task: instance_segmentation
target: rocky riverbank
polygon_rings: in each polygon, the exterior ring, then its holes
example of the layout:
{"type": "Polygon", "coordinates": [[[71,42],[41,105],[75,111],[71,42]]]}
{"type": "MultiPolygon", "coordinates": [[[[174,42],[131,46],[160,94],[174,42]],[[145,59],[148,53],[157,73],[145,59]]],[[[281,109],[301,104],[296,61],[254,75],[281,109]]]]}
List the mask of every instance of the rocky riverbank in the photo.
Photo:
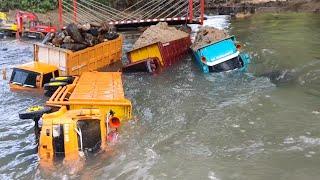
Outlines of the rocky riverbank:
{"type": "Polygon", "coordinates": [[[242,0],[229,1],[223,0],[207,0],[206,5],[206,13],[209,14],[230,15],[234,15],[236,17],[246,17],[254,13],[273,12],[301,12],[320,13],[320,0],[242,0]]]}

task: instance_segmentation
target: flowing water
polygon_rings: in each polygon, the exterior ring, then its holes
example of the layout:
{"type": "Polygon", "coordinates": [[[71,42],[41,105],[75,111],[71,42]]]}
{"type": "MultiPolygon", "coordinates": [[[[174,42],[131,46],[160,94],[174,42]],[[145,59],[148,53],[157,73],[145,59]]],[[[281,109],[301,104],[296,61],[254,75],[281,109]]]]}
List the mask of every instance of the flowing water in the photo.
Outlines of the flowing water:
{"type": "MultiPolygon", "coordinates": [[[[252,57],[252,63],[247,74],[228,73],[203,75],[190,56],[158,75],[138,74],[123,75],[126,96],[133,101],[134,120],[124,125],[121,130],[121,141],[114,149],[114,153],[104,156],[98,155],[89,159],[82,173],[72,175],[62,168],[47,175],[38,168],[39,160],[36,153],[37,146],[32,122],[25,120],[19,120],[17,112],[33,104],[42,104],[45,100],[41,95],[24,93],[13,93],[8,90],[7,81],[0,80],[1,89],[0,94],[1,104],[0,115],[0,179],[93,179],[203,179],[226,180],[266,180],[275,179],[308,180],[320,178],[320,53],[320,16],[310,14],[263,14],[240,20],[232,20],[227,16],[209,16],[205,24],[228,30],[231,34],[235,34],[252,57]]],[[[0,42],[0,67],[10,67],[28,61],[32,58],[32,46],[18,41],[4,40],[0,42]]],[[[128,34],[124,49],[129,50],[136,35],[128,34]]],[[[193,26],[194,31],[198,28],[193,26]]]]}

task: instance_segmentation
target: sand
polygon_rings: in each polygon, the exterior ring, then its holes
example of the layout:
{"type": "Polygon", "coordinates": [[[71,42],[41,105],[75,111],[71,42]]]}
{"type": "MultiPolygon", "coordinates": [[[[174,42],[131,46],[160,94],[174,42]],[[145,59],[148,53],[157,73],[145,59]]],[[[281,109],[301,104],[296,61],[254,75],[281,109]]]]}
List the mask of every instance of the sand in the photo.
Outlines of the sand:
{"type": "Polygon", "coordinates": [[[200,29],[196,36],[195,41],[192,45],[191,48],[194,50],[196,50],[202,47],[203,46],[207,45],[225,38],[229,36],[225,31],[221,30],[211,27],[205,26],[200,29]]]}
{"type": "Polygon", "coordinates": [[[159,42],[164,43],[168,42],[187,37],[189,36],[189,34],[183,31],[181,31],[173,27],[169,27],[167,23],[165,22],[161,22],[156,25],[154,25],[150,26],[147,30],[146,29],[143,33],[135,43],[133,46],[133,49],[137,49],[152,44],[159,42]]]}

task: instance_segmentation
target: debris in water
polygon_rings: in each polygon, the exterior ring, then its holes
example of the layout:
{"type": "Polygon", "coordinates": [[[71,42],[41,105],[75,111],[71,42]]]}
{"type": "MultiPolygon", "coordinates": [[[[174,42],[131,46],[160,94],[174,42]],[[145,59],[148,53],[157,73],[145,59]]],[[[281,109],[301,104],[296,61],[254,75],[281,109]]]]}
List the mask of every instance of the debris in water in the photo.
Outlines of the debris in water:
{"type": "Polygon", "coordinates": [[[312,111],[312,114],[320,114],[320,112],[318,111],[312,111]]]}

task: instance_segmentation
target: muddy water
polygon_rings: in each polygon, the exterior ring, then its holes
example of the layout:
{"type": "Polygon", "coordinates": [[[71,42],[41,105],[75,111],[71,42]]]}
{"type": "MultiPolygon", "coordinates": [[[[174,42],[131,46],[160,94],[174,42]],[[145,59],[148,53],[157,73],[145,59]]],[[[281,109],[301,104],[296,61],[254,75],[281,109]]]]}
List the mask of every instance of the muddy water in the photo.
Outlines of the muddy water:
{"type": "MultiPolygon", "coordinates": [[[[42,96],[35,94],[24,94],[12,93],[8,90],[7,81],[1,80],[0,140],[0,178],[39,179],[75,179],[79,178],[114,179],[212,179],[216,180],[247,179],[318,179],[320,175],[320,135],[319,131],[320,127],[320,41],[320,17],[315,15],[301,14],[288,14],[278,15],[268,14],[255,16],[245,20],[230,20],[228,16],[210,17],[205,24],[223,28],[236,35],[253,58],[249,74],[202,74],[191,58],[187,57],[184,61],[168,69],[160,75],[134,74],[124,76],[126,94],[133,102],[135,120],[123,126],[122,130],[121,141],[115,148],[115,152],[106,156],[98,155],[89,159],[84,170],[80,174],[72,175],[62,168],[47,176],[38,168],[38,158],[36,154],[36,144],[31,121],[18,119],[17,112],[32,104],[38,104],[44,101],[42,96]]],[[[0,41],[0,51],[1,67],[11,67],[31,59],[31,45],[8,40],[0,41]],[[2,47],[9,48],[3,51],[2,47]]],[[[136,35],[127,35],[125,50],[130,49],[136,35]]]]}

